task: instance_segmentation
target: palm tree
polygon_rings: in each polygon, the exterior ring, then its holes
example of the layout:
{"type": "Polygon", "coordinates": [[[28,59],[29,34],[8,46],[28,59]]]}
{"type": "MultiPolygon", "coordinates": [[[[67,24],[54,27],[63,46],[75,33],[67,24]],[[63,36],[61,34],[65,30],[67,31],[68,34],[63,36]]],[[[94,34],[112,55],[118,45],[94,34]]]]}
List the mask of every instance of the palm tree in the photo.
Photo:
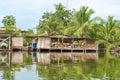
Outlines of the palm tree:
{"type": "Polygon", "coordinates": [[[114,21],[113,16],[109,16],[107,21],[103,21],[103,22],[99,24],[98,23],[99,27],[97,30],[96,35],[97,33],[97,38],[99,43],[104,43],[106,47],[106,57],[109,57],[110,56],[110,52],[109,52],[112,47],[115,47],[119,45],[120,43],[119,39],[120,41],[120,34],[119,29],[120,31],[120,27],[117,23],[117,20],[115,20],[114,21]]]}
{"type": "Polygon", "coordinates": [[[45,21],[45,20],[39,22],[38,30],[38,34],[40,34],[44,35],[47,30],[48,35],[55,34],[59,33],[60,30],[57,28],[60,28],[56,26],[58,26],[57,20],[56,22],[55,19],[51,16],[50,18],[45,21]]]}
{"type": "Polygon", "coordinates": [[[42,17],[43,20],[40,20],[39,23],[38,27],[38,31],[40,34],[44,34],[47,30],[47,32],[49,35],[54,34],[63,34],[63,32],[64,28],[68,25],[67,24],[69,21],[71,17],[71,13],[69,9],[68,11],[64,6],[59,3],[58,5],[55,5],[55,9],[56,9],[54,13],[50,13],[48,12],[44,13],[44,15],[42,17]]]}
{"type": "Polygon", "coordinates": [[[98,31],[100,25],[98,24],[101,24],[105,21],[100,17],[95,17],[91,20],[91,24],[90,22],[91,25],[87,28],[86,35],[87,33],[86,37],[88,38],[97,39],[98,34],[97,36],[96,31],[98,31]]]}
{"type": "Polygon", "coordinates": [[[81,37],[86,37],[86,32],[87,28],[91,25],[90,22],[91,24],[91,19],[90,21],[91,15],[95,12],[91,9],[88,9],[88,7],[84,6],[82,7],[81,7],[79,11],[77,11],[71,20],[70,24],[69,22],[70,26],[70,27],[67,28],[69,34],[73,33],[71,34],[78,37],[83,36],[81,37]],[[69,33],[70,32],[72,33],[69,33]]]}
{"type": "Polygon", "coordinates": [[[71,11],[67,9],[60,3],[57,5],[55,5],[56,13],[55,11],[54,15],[59,24],[62,24],[65,28],[67,25],[67,24],[69,21],[72,15],[71,11]]]}

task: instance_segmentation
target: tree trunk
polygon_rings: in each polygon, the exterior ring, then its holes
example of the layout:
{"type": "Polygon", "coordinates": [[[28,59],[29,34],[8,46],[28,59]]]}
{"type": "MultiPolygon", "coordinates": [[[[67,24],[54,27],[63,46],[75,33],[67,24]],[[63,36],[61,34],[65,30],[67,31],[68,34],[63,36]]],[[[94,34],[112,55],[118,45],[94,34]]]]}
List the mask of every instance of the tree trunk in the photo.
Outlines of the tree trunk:
{"type": "Polygon", "coordinates": [[[106,48],[106,58],[111,58],[110,49],[107,45],[106,48]]]}
{"type": "Polygon", "coordinates": [[[86,38],[86,27],[84,27],[82,31],[82,38],[86,38]]]}

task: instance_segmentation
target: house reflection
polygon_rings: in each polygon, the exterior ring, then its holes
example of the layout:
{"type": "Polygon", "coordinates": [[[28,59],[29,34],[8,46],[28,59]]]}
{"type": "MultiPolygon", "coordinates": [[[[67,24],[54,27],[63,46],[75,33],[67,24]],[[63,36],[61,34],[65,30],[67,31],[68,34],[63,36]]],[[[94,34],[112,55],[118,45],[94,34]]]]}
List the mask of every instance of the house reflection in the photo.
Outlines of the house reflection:
{"type": "Polygon", "coordinates": [[[14,64],[32,64],[32,62],[37,62],[36,55],[37,57],[36,52],[13,52],[12,55],[11,63],[14,64]]]}
{"type": "Polygon", "coordinates": [[[41,53],[37,52],[37,56],[38,64],[50,64],[51,60],[50,59],[50,53],[41,53]]]}
{"type": "Polygon", "coordinates": [[[0,52],[0,66],[3,67],[9,67],[10,65],[10,52],[0,52]]]}
{"type": "Polygon", "coordinates": [[[51,60],[50,57],[50,53],[46,53],[34,52],[0,52],[0,67],[1,69],[2,65],[6,66],[10,66],[12,64],[26,65],[27,63],[29,65],[35,62],[38,64],[47,65],[45,64],[50,64],[51,60]]]}
{"type": "Polygon", "coordinates": [[[21,52],[13,52],[12,55],[11,63],[16,64],[22,64],[23,62],[23,53],[21,52]]]}
{"type": "Polygon", "coordinates": [[[36,55],[37,57],[36,52],[31,52],[32,58],[32,62],[37,62],[36,55]]]}

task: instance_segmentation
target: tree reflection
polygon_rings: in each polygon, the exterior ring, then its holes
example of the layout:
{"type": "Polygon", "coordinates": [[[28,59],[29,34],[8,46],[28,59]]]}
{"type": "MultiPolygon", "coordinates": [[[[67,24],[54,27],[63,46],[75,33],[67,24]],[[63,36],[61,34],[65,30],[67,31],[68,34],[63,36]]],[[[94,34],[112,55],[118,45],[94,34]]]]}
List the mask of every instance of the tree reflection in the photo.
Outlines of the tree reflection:
{"type": "Polygon", "coordinates": [[[44,67],[46,66],[41,66],[39,65],[37,66],[38,72],[39,77],[43,77],[48,79],[46,80],[64,80],[62,79],[69,80],[80,80],[78,79],[85,80],[90,80],[94,79],[107,80],[114,80],[120,78],[119,71],[120,73],[120,63],[119,65],[120,59],[107,59],[109,60],[104,59],[100,59],[98,62],[92,63],[82,63],[76,64],[58,65],[60,66],[56,65],[52,66],[51,65],[47,66],[47,68],[44,67]]]}
{"type": "MultiPolygon", "coordinates": [[[[94,79],[103,80],[116,80],[120,78],[119,71],[120,73],[120,59],[118,58],[107,59],[99,58],[99,60],[95,62],[91,63],[83,62],[70,62],[72,63],[63,60],[61,63],[57,64],[52,63],[48,64],[43,64],[38,61],[40,60],[35,60],[34,62],[32,58],[40,59],[37,57],[41,55],[36,55],[36,57],[33,57],[31,53],[25,53],[19,53],[19,57],[21,54],[23,55],[18,59],[22,61],[19,63],[16,62],[16,57],[18,53],[14,53],[11,57],[8,55],[7,54],[7,59],[11,58],[10,61],[10,66],[3,66],[3,63],[0,67],[3,71],[2,78],[4,80],[15,80],[16,74],[16,72],[22,73],[22,70],[30,71],[34,70],[37,71],[36,77],[37,77],[48,80],[96,80],[94,79]],[[34,64],[36,66],[33,66],[33,62],[34,64]],[[12,59],[13,58],[15,59],[12,59]],[[38,62],[35,62],[36,61],[38,62]]],[[[6,57],[2,63],[5,62],[9,63],[9,60],[6,60],[6,57]]],[[[2,60],[2,55],[1,54],[1,58],[2,60]]],[[[49,57],[47,54],[46,55],[49,57]]],[[[32,72],[31,75],[33,74],[32,72]]]]}
{"type": "Polygon", "coordinates": [[[26,65],[31,65],[32,63],[32,58],[31,53],[25,54],[27,53],[23,54],[23,63],[26,65]]]}
{"type": "Polygon", "coordinates": [[[4,72],[2,78],[5,80],[14,80],[15,76],[14,72],[13,72],[9,69],[4,69],[4,72]]]}

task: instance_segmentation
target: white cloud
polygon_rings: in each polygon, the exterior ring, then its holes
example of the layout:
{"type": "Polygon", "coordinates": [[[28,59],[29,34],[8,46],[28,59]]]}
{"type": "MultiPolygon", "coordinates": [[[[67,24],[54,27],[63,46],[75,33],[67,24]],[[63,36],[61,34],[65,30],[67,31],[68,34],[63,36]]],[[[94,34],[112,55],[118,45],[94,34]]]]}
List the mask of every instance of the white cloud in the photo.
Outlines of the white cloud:
{"type": "Polygon", "coordinates": [[[80,6],[88,6],[88,7],[93,9],[95,12],[95,16],[99,16],[105,18],[107,18],[108,15],[116,16],[115,17],[119,15],[120,14],[119,10],[120,12],[120,4],[119,6],[120,2],[120,1],[116,0],[77,0],[73,1],[70,1],[70,5],[69,3],[70,7],[69,6],[70,9],[74,8],[78,10],[79,10],[80,6]]]}

